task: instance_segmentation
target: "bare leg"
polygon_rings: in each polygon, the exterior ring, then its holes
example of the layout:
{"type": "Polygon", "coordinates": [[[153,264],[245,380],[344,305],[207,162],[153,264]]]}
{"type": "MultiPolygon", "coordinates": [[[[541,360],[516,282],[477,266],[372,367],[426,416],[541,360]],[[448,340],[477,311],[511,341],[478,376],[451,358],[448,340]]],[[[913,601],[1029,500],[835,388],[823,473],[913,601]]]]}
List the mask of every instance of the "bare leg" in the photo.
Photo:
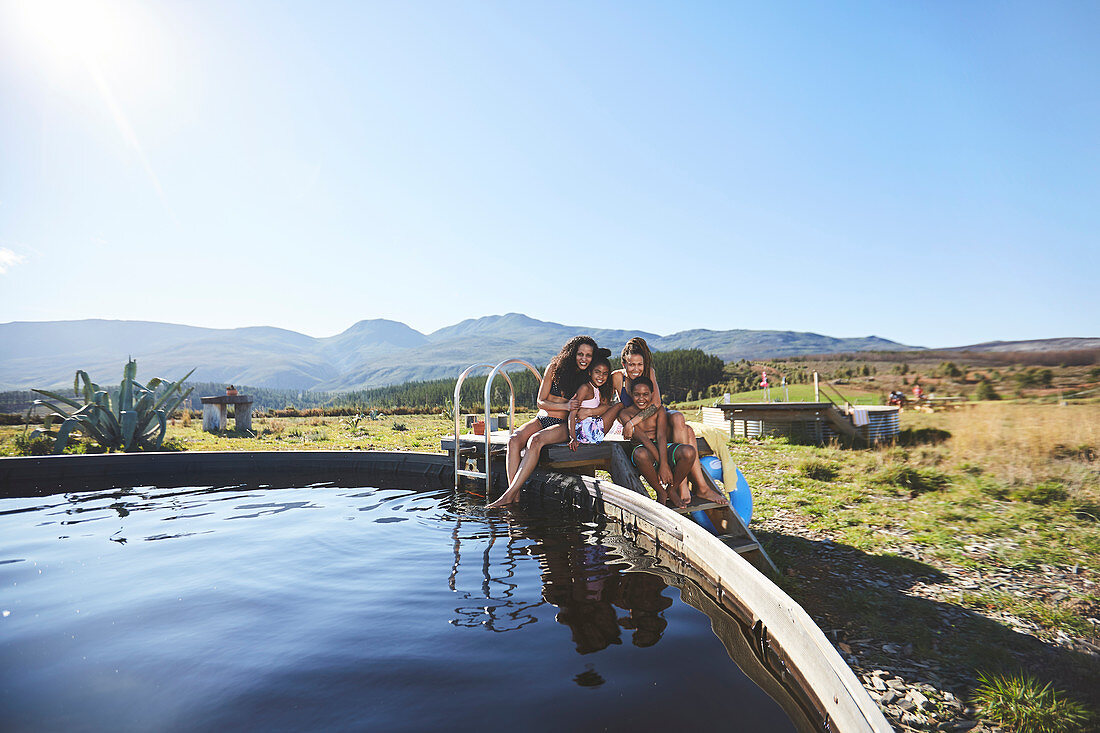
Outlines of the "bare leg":
{"type": "MultiPolygon", "coordinates": [[[[697,439],[694,430],[686,424],[686,420],[682,412],[677,411],[669,411],[668,416],[672,434],[672,441],[691,446],[694,450],[697,445],[697,439]]],[[[689,476],[699,492],[711,492],[704,476],[702,468],[696,459],[692,464],[689,476]]]]}
{"type": "MultiPolygon", "coordinates": [[[[682,475],[684,479],[682,486],[687,489],[687,477],[693,468],[699,468],[698,454],[695,449],[685,445],[676,450],[678,460],[676,476],[680,476],[680,463],[687,463],[690,459],[691,467],[686,467],[682,475]]],[[[702,483],[696,484],[696,495],[704,500],[721,504],[728,504],[728,499],[712,488],[710,483],[704,479],[702,483]]],[[[687,497],[689,504],[691,499],[689,491],[687,497]]]]}
{"type": "Polygon", "coordinates": [[[518,430],[510,436],[507,447],[506,465],[509,484],[515,475],[521,459],[521,453],[525,448],[528,442],[534,434],[543,429],[540,423],[536,418],[525,424],[518,430]]]}
{"type": "Polygon", "coordinates": [[[691,494],[690,489],[687,485],[687,480],[693,462],[695,462],[697,457],[695,449],[688,445],[680,445],[675,452],[675,460],[673,476],[673,486],[677,493],[677,506],[686,507],[691,501],[691,494]]]}
{"type": "Polygon", "coordinates": [[[542,448],[547,445],[566,441],[568,432],[566,425],[560,424],[539,431],[532,437],[512,479],[503,495],[495,501],[489,504],[487,508],[496,508],[517,502],[523,485],[537,466],[542,448]]]}
{"type": "Polygon", "coordinates": [[[669,501],[669,496],[659,478],[654,459],[647,448],[643,446],[637,448],[633,454],[633,458],[638,462],[637,465],[643,476],[656,493],[658,503],[667,506],[669,501]]]}
{"type": "Polygon", "coordinates": [[[616,403],[601,416],[604,433],[608,433],[616,420],[623,407],[622,403],[616,403]]]}

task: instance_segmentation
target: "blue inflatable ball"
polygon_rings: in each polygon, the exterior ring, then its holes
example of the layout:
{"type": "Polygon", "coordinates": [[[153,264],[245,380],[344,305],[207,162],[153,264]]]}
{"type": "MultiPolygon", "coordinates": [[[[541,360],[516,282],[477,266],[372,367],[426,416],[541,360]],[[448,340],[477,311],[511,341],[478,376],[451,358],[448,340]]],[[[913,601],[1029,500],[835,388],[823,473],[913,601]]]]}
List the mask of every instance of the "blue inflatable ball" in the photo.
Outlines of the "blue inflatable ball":
{"type": "Polygon", "coordinates": [[[707,456],[700,460],[703,469],[714,481],[723,481],[723,468],[721,460],[716,456],[707,456]]]}
{"type": "Polygon", "coordinates": [[[730,500],[732,507],[746,525],[751,521],[753,510],[753,501],[750,487],[740,469],[736,469],[736,474],[735,489],[730,495],[730,500]]]}

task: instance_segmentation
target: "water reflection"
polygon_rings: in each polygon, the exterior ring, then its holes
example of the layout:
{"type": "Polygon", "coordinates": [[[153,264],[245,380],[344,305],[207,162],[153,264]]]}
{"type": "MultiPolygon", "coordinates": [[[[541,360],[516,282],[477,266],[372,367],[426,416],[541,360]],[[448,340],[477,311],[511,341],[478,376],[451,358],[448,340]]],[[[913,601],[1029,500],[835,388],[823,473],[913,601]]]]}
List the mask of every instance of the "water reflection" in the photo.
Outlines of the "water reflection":
{"type": "MultiPolygon", "coordinates": [[[[584,656],[621,643],[624,631],[629,631],[633,646],[648,647],[658,643],[668,624],[662,614],[674,601],[662,593],[669,586],[658,576],[643,572],[629,572],[630,566],[606,541],[609,530],[579,523],[574,519],[544,511],[528,516],[516,511],[503,516],[470,516],[457,507],[452,535],[454,560],[448,582],[450,589],[473,603],[456,608],[454,625],[485,628],[495,632],[513,631],[538,620],[532,610],[547,603],[558,609],[554,619],[569,628],[576,651],[584,656]],[[542,592],[540,601],[524,600],[515,582],[516,564],[524,556],[534,557],[539,564],[542,592]],[[478,562],[481,576],[480,593],[461,590],[457,581],[463,562],[463,541],[467,549],[466,564],[478,562]]],[[[584,672],[575,679],[582,687],[603,684],[599,674],[584,672]]]]}

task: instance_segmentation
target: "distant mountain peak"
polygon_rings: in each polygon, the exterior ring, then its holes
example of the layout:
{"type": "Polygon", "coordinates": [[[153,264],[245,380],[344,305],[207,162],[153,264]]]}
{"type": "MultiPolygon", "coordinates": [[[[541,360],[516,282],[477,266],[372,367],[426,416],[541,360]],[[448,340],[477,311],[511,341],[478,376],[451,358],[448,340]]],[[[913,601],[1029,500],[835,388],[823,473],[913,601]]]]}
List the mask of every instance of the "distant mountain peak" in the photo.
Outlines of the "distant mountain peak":
{"type": "Polygon", "coordinates": [[[420,333],[406,324],[395,320],[380,318],[374,319],[365,319],[358,321],[341,333],[342,334],[369,332],[376,333],[383,332],[406,333],[411,332],[416,333],[420,333]]]}
{"type": "Polygon", "coordinates": [[[49,387],[70,383],[74,369],[113,374],[131,353],[149,373],[174,374],[197,366],[196,380],[298,389],[346,390],[456,375],[469,364],[519,357],[536,364],[546,364],[571,337],[586,333],[617,354],[630,337],[643,336],[655,351],[696,348],[728,360],[875,349],[904,350],[906,346],[875,337],[844,339],[800,332],[696,329],[663,336],[634,329],[605,329],[542,321],[522,313],[511,312],[468,319],[425,335],[401,322],[385,318],[361,319],[339,334],[321,339],[275,327],[252,327],[241,329],[215,329],[149,322],[99,320],[0,324],[0,388],[49,387]]]}

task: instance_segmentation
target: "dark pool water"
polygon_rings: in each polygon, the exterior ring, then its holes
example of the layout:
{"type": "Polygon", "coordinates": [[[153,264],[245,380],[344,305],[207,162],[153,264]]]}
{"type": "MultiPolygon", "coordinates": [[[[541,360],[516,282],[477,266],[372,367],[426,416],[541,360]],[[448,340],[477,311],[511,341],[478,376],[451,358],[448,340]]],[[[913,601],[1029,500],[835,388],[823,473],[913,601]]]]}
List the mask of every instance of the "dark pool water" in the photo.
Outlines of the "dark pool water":
{"type": "Polygon", "coordinates": [[[683,730],[705,725],[745,731],[795,730],[783,711],[734,665],[704,614],[688,605],[659,575],[635,570],[638,560],[618,536],[552,506],[491,516],[450,492],[317,486],[292,489],[132,489],[0,501],[0,730],[473,730],[515,725],[524,730],[683,730]]]}

